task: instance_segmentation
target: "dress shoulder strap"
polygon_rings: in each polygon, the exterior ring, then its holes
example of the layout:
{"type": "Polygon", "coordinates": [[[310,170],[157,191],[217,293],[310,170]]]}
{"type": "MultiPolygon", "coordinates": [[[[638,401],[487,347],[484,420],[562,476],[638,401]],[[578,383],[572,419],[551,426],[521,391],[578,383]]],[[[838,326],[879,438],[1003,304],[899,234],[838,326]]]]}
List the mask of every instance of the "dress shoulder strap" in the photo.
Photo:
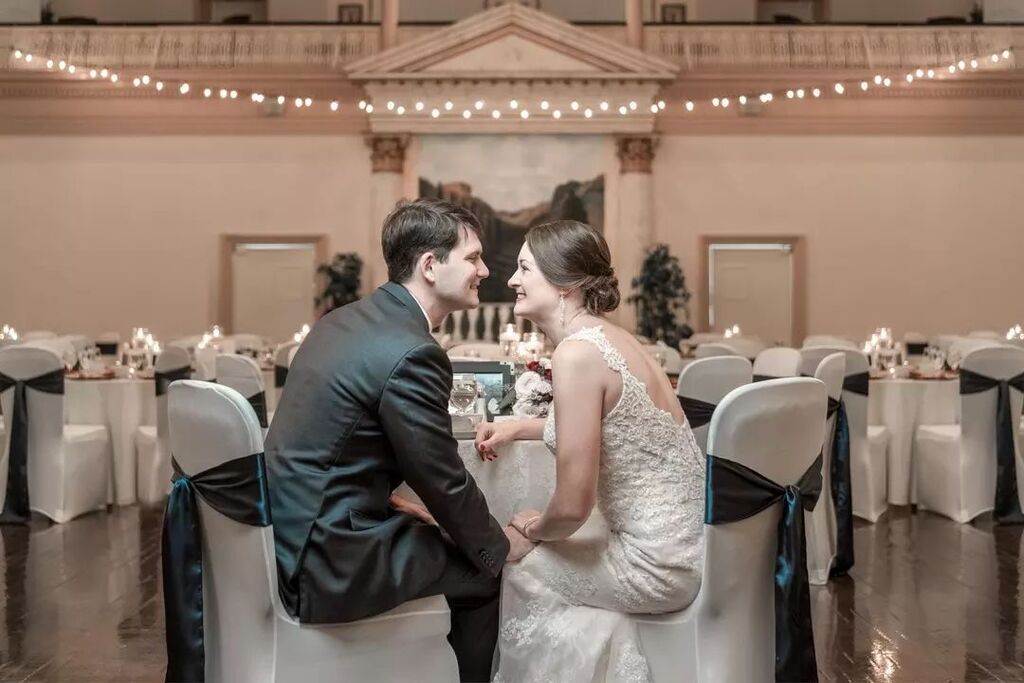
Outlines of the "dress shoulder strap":
{"type": "Polygon", "coordinates": [[[583,328],[565,338],[565,340],[577,340],[590,342],[596,346],[601,352],[606,362],[611,369],[617,372],[622,373],[627,367],[624,359],[620,352],[611,344],[604,333],[602,326],[596,326],[583,328]]]}

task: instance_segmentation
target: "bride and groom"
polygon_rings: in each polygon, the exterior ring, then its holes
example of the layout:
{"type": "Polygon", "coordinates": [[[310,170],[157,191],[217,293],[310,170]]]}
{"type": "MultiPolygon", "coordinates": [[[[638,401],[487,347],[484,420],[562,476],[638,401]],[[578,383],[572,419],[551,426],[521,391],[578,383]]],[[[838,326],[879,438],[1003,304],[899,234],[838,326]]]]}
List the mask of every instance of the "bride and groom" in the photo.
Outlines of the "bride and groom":
{"type": "Polygon", "coordinates": [[[555,457],[556,485],[545,511],[518,511],[506,527],[499,524],[460,458],[447,410],[452,378],[450,361],[430,333],[452,312],[478,306],[478,284],[488,276],[476,218],[465,209],[442,201],[423,200],[401,204],[384,220],[382,245],[390,281],[370,296],[328,314],[315,325],[295,357],[265,445],[281,597],[288,611],[306,624],[348,622],[374,615],[416,598],[444,594],[451,609],[451,642],[463,681],[490,681],[496,643],[499,655],[495,681],[645,681],[650,677],[628,614],[677,611],[694,600],[701,580],[704,461],[664,372],[629,333],[600,317],[618,306],[619,295],[607,245],[598,231],[577,221],[560,221],[535,227],[528,234],[509,284],[516,292],[515,314],[530,320],[558,345],[553,357],[554,401],[548,418],[481,425],[475,442],[481,458],[493,460],[507,441],[525,438],[543,439],[555,457]],[[404,480],[420,498],[422,506],[392,494],[404,480]]]}

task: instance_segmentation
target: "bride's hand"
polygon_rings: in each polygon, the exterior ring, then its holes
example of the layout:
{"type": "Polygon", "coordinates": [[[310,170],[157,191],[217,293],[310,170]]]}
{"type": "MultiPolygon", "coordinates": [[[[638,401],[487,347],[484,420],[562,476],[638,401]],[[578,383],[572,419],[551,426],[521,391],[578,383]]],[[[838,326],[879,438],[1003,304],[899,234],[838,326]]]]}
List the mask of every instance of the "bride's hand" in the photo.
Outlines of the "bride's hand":
{"type": "Polygon", "coordinates": [[[528,509],[516,513],[508,524],[520,532],[523,536],[528,538],[526,530],[528,526],[542,515],[540,511],[532,509],[528,509]]]}
{"type": "Polygon", "coordinates": [[[478,425],[475,438],[475,446],[480,457],[487,461],[495,460],[498,456],[497,448],[513,441],[517,438],[517,426],[516,421],[505,421],[503,422],[488,422],[478,425]]]}

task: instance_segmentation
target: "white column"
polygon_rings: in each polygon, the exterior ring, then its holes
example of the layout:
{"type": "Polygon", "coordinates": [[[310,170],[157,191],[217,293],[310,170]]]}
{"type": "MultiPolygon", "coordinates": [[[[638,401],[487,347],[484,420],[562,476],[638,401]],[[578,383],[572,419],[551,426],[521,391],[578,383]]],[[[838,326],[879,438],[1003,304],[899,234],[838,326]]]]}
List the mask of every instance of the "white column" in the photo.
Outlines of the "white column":
{"type": "Polygon", "coordinates": [[[371,149],[372,173],[370,183],[370,220],[366,246],[366,255],[362,284],[364,293],[370,293],[377,287],[387,281],[387,270],[384,262],[381,245],[381,230],[384,219],[394,208],[397,202],[403,198],[403,172],[405,152],[408,141],[407,136],[389,135],[391,136],[373,136],[366,139],[371,149]]]}
{"type": "Polygon", "coordinates": [[[618,231],[620,236],[613,259],[622,298],[620,322],[629,329],[635,329],[635,310],[625,302],[631,291],[631,281],[639,272],[645,250],[651,246],[654,238],[653,187],[651,169],[657,139],[650,136],[624,136],[617,139],[617,151],[620,162],[618,231]]]}
{"type": "Polygon", "coordinates": [[[641,0],[625,0],[625,18],[627,41],[628,45],[635,48],[642,49],[643,41],[643,29],[641,0]]]}
{"type": "Polygon", "coordinates": [[[397,32],[399,12],[399,0],[383,0],[381,19],[381,49],[387,49],[395,44],[397,32]]]}

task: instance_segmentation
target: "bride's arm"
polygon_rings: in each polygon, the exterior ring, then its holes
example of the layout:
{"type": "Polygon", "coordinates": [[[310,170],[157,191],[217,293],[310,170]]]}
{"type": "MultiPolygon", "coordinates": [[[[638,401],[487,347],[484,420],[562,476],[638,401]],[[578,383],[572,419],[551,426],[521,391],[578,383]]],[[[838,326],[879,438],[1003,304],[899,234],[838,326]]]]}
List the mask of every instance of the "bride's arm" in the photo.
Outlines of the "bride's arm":
{"type": "Polygon", "coordinates": [[[600,359],[595,348],[588,343],[575,341],[560,344],[552,359],[554,382],[555,425],[557,446],[555,491],[541,516],[526,526],[530,539],[548,541],[567,538],[580,528],[588,518],[596,501],[601,441],[601,424],[605,390],[604,381],[605,373],[595,371],[595,359],[600,359]]]}

